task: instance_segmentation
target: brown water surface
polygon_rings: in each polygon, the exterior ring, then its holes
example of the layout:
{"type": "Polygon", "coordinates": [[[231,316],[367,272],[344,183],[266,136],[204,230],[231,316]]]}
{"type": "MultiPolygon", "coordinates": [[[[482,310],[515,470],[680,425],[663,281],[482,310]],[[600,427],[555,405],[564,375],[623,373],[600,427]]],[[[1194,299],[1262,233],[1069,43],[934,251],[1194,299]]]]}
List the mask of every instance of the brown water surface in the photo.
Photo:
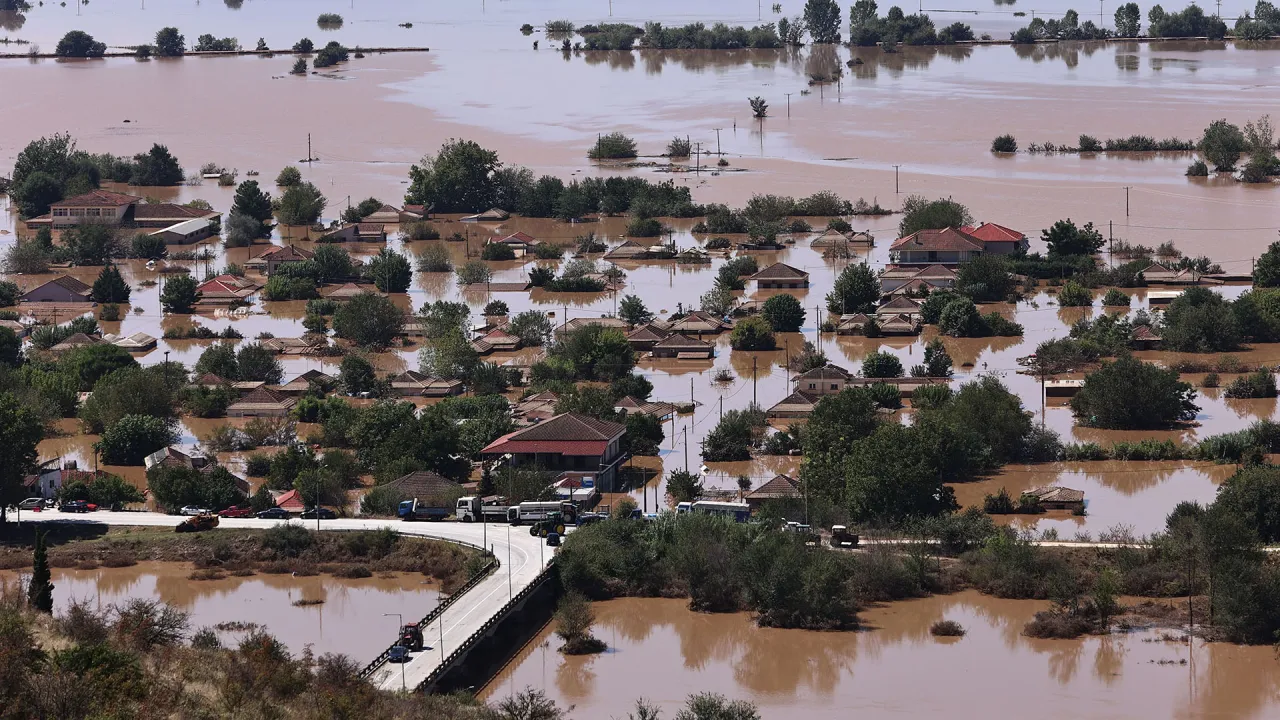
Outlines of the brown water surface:
{"type": "Polygon", "coordinates": [[[1079,720],[1126,718],[1271,718],[1280,713],[1280,667],[1272,648],[1197,642],[1192,650],[1184,643],[1160,641],[1158,631],[1145,631],[1076,640],[1034,640],[1021,635],[1022,627],[1045,602],[1000,600],[969,592],[891,604],[861,613],[867,629],[857,632],[814,632],[756,628],[747,614],[708,615],[689,611],[684,600],[624,599],[598,603],[595,634],[611,646],[604,655],[566,658],[556,651],[561,641],[546,629],[483,691],[486,698],[500,697],[528,686],[544,690],[575,718],[625,718],[639,696],[649,699],[670,717],[688,694],[709,691],[756,702],[764,718],[994,718],[1027,717],[1079,720]],[[940,619],[957,620],[968,632],[962,639],[931,637],[929,625],[940,619]]]}

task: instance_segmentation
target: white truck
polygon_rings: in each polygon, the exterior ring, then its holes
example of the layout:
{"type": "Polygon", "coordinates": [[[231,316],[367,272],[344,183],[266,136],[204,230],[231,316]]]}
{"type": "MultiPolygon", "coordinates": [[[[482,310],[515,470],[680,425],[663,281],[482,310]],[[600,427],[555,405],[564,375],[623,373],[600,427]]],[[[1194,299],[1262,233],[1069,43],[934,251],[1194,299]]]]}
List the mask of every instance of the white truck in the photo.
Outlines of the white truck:
{"type": "Polygon", "coordinates": [[[750,506],[746,503],[711,501],[700,500],[692,502],[682,502],[678,504],[676,510],[677,514],[694,513],[699,513],[726,516],[737,522],[749,522],[751,513],[750,506]]]}
{"type": "Polygon", "coordinates": [[[573,503],[566,501],[526,501],[508,509],[507,520],[514,525],[544,521],[557,514],[567,525],[576,522],[577,510],[573,503]]]}
{"type": "Polygon", "coordinates": [[[459,521],[466,522],[476,522],[499,523],[508,521],[509,506],[502,503],[496,503],[486,504],[479,496],[465,496],[456,501],[456,516],[459,521]]]}

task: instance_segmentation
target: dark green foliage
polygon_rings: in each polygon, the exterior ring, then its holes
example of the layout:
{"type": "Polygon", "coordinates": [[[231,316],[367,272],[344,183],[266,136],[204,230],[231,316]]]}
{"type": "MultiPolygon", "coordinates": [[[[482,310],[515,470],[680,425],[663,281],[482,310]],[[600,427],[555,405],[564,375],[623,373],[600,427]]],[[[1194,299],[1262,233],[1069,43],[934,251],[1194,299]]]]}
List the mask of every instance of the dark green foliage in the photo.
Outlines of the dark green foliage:
{"type": "Polygon", "coordinates": [[[990,302],[1007,300],[1015,292],[1015,284],[1009,264],[1005,258],[999,255],[985,254],[971,260],[958,267],[956,285],[959,292],[969,297],[975,302],[990,302]]]}
{"type": "Polygon", "coordinates": [[[420,165],[413,165],[409,172],[410,186],[405,198],[407,204],[435,205],[435,212],[479,212],[493,206],[497,200],[496,172],[501,166],[496,153],[485,149],[472,141],[450,140],[445,143],[437,155],[424,157],[420,165]]]}
{"type": "Polygon", "coordinates": [[[861,372],[864,377],[871,378],[897,378],[903,376],[903,367],[901,361],[892,353],[881,351],[876,351],[867,355],[863,360],[861,372]]]}
{"type": "Polygon", "coordinates": [[[1271,372],[1265,368],[1237,378],[1225,389],[1224,396],[1228,398],[1238,399],[1261,398],[1272,398],[1277,397],[1277,387],[1275,379],[1271,372]]]}
{"type": "Polygon", "coordinates": [[[4,517],[5,509],[25,498],[26,489],[22,484],[25,476],[34,470],[37,453],[37,446],[43,435],[43,426],[35,410],[22,401],[11,391],[0,391],[0,518],[4,517]]]}
{"type": "Polygon", "coordinates": [[[310,225],[318,221],[327,204],[327,200],[314,184],[307,182],[303,182],[286,189],[280,199],[276,214],[282,224],[289,225],[310,225]]]}
{"type": "Polygon", "coordinates": [[[171,57],[180,56],[185,53],[185,38],[175,27],[166,27],[157,32],[154,45],[156,54],[161,57],[171,57]]]}
{"type": "Polygon", "coordinates": [[[56,46],[55,53],[58,57],[79,58],[91,58],[102,57],[106,50],[106,44],[94,40],[93,36],[79,30],[74,30],[66,33],[56,46]]]}
{"type": "Polygon", "coordinates": [[[964,297],[957,297],[948,301],[938,314],[938,325],[941,332],[946,335],[956,337],[1020,336],[1024,333],[1021,325],[1006,319],[998,313],[994,312],[985,315],[980,314],[972,301],[964,297]]]}
{"type": "Polygon", "coordinates": [[[134,156],[135,168],[132,175],[129,179],[129,184],[144,186],[175,186],[183,183],[184,177],[182,169],[178,162],[169,151],[166,146],[154,144],[150,151],[134,156]]]}
{"type": "Polygon", "coordinates": [[[1190,287],[1170,304],[1164,315],[1164,323],[1160,333],[1167,349],[1185,352],[1218,352],[1235,350],[1240,346],[1241,334],[1237,316],[1230,303],[1217,293],[1202,287],[1190,287]]]}
{"type": "Polygon", "coordinates": [[[749,317],[740,321],[734,326],[730,338],[730,345],[734,350],[749,351],[772,350],[776,348],[776,341],[770,324],[761,317],[749,317]]]}
{"type": "Polygon", "coordinates": [[[157,465],[147,470],[147,483],[152,496],[159,505],[173,514],[186,505],[194,505],[218,510],[235,505],[244,499],[244,495],[237,485],[235,477],[223,467],[215,467],[211,472],[203,473],[198,470],[181,466],[157,465]]]}
{"type": "MultiPolygon", "coordinates": [[[[258,221],[259,225],[258,232],[252,237],[270,237],[269,224],[273,217],[272,202],[271,196],[260,188],[257,180],[246,180],[237,187],[234,200],[230,211],[232,215],[243,215],[258,221]]],[[[300,183],[300,181],[287,187],[293,187],[300,183]]]]}
{"type": "Polygon", "coordinates": [[[305,277],[291,277],[285,274],[277,273],[269,278],[262,291],[262,299],[271,301],[311,300],[319,297],[316,283],[313,279],[305,277]]]}
{"type": "Polygon", "coordinates": [[[806,312],[799,302],[792,294],[778,294],[766,300],[761,310],[761,317],[770,325],[774,332],[798,332],[805,321],[806,312]]]}
{"type": "Polygon", "coordinates": [[[162,448],[177,442],[179,436],[171,420],[158,417],[135,415],[126,415],[118,420],[103,433],[100,440],[94,443],[94,448],[105,464],[118,465],[142,465],[146,456],[162,448]]]}
{"type": "Polygon", "coordinates": [[[377,385],[377,379],[373,365],[364,357],[354,354],[348,354],[342,361],[338,378],[338,386],[341,391],[349,395],[353,395],[374,390],[377,385]]]}
{"type": "Polygon", "coordinates": [[[587,153],[588,158],[595,160],[608,159],[628,159],[637,157],[636,142],[619,131],[599,136],[596,143],[587,153]]]}
{"type": "MultiPolygon", "coordinates": [[[[926,345],[924,353],[924,364],[911,367],[911,376],[916,377],[950,377],[952,373],[952,359],[940,338],[935,338],[926,345]]],[[[913,397],[913,405],[918,406],[913,397]]]]}
{"type": "Polygon", "coordinates": [[[623,438],[624,452],[633,455],[657,455],[661,444],[665,437],[662,421],[651,415],[640,413],[629,413],[625,419],[626,433],[623,438]]]}
{"type": "Polygon", "coordinates": [[[17,284],[8,280],[0,280],[0,308],[14,306],[17,302],[18,297],[21,295],[21,291],[17,284]]]}
{"type": "Polygon", "coordinates": [[[308,38],[302,38],[301,40],[294,44],[292,48],[294,52],[301,53],[311,53],[314,49],[314,43],[308,38]]]}
{"type": "Polygon", "coordinates": [[[913,195],[907,197],[903,204],[903,217],[899,226],[899,236],[904,237],[925,229],[940,229],[950,227],[959,227],[972,224],[973,218],[965,206],[949,199],[942,199],[930,201],[921,196],[913,195]]]}
{"type": "Polygon", "coordinates": [[[270,385],[280,384],[283,378],[283,367],[273,352],[258,343],[251,343],[241,347],[236,356],[237,374],[235,379],[243,381],[260,381],[270,385]]]}
{"type": "Polygon", "coordinates": [[[489,242],[483,248],[481,254],[481,259],[488,261],[505,261],[514,260],[516,256],[513,248],[505,243],[497,242],[489,242]]]}
{"type": "Polygon", "coordinates": [[[1269,245],[1267,250],[1260,255],[1254,265],[1253,272],[1253,284],[1255,288],[1263,287],[1265,288],[1280,287],[1280,241],[1269,245]]]}
{"type": "Polygon", "coordinates": [[[1176,423],[1193,419],[1199,408],[1193,402],[1196,392],[1189,384],[1179,381],[1177,372],[1139,361],[1126,355],[1113,362],[1104,364],[1102,368],[1086,376],[1084,385],[1071,401],[1073,413],[1081,424],[1108,429],[1157,429],[1170,427],[1176,423]]]}
{"type": "Polygon", "coordinates": [[[103,265],[113,258],[123,256],[124,250],[116,231],[112,226],[102,223],[84,222],[62,232],[62,240],[72,261],[79,265],[103,265]]]}
{"type": "Polygon", "coordinates": [[[834,0],[807,0],[804,9],[804,23],[814,43],[835,44],[841,42],[840,28],[842,19],[840,5],[834,0]]]}
{"type": "Polygon", "coordinates": [[[94,384],[92,395],[81,405],[80,416],[93,433],[101,433],[126,415],[143,415],[164,418],[174,418],[174,393],[177,383],[167,380],[162,368],[156,367],[146,369],[135,366],[120,369],[105,375],[94,384]]]}
{"type": "Polygon", "coordinates": [[[338,308],[333,317],[333,330],[338,337],[350,340],[362,347],[371,348],[381,348],[390,346],[403,329],[405,318],[405,313],[387,297],[374,293],[361,293],[338,308]]]}
{"type": "Polygon", "coordinates": [[[1166,13],[1158,3],[1152,7],[1148,13],[1149,27],[1148,34],[1152,37],[1174,38],[1181,37],[1206,37],[1213,40],[1223,39],[1227,29],[1225,23],[1217,17],[1207,16],[1200,7],[1192,3],[1180,12],[1166,13]]]}
{"type": "Polygon", "coordinates": [[[1241,154],[1248,150],[1248,144],[1240,128],[1223,119],[1212,122],[1206,129],[1199,145],[1199,149],[1205,160],[1212,164],[1216,172],[1233,171],[1241,154]]]}
{"type": "Polygon", "coordinates": [[[201,296],[196,280],[188,275],[183,274],[167,279],[160,294],[160,301],[165,312],[176,314],[190,314],[201,296]]]}
{"type": "Polygon", "coordinates": [[[92,390],[99,379],[119,369],[139,366],[137,362],[126,350],[103,342],[98,344],[79,347],[63,354],[59,362],[62,372],[76,382],[80,391],[85,392],[92,390]]]}
{"type": "Polygon", "coordinates": [[[18,155],[14,163],[9,194],[17,202],[22,216],[29,218],[49,212],[49,204],[66,196],[90,191],[99,186],[100,172],[86,152],[76,150],[75,141],[66,133],[31,141],[18,155]]]}
{"type": "Polygon", "coordinates": [[[874,309],[880,298],[881,292],[879,279],[866,263],[860,263],[847,266],[836,279],[833,289],[826,297],[827,308],[829,312],[840,314],[869,313],[874,309]]]}
{"type": "Polygon", "coordinates": [[[1110,288],[1104,296],[1102,301],[1104,306],[1109,307],[1129,307],[1131,303],[1131,297],[1117,288],[1110,288]]]}
{"type": "Polygon", "coordinates": [[[1012,135],[1006,134],[997,137],[992,141],[991,150],[994,153],[1016,153],[1018,149],[1018,145],[1015,138],[1012,135]]]}
{"type": "Polygon", "coordinates": [[[637,326],[650,322],[654,319],[654,315],[647,307],[640,297],[633,295],[624,295],[619,302],[619,316],[630,325],[637,326]]]}
{"type": "Polygon", "coordinates": [[[92,294],[91,296],[94,301],[100,303],[128,303],[130,295],[130,288],[125,282],[118,269],[115,265],[109,265],[104,267],[93,284],[92,294]]]}
{"type": "Polygon", "coordinates": [[[165,257],[168,253],[167,247],[162,238],[151,234],[139,233],[131,241],[129,256],[134,258],[147,259],[159,259],[165,257]]]}
{"type": "Polygon", "coordinates": [[[27,597],[29,606],[40,612],[51,614],[53,607],[53,592],[54,586],[51,580],[51,572],[47,557],[46,534],[42,532],[37,532],[33,557],[33,570],[29,581],[27,597]]]}
{"type": "Polygon", "coordinates": [[[227,407],[239,397],[230,387],[224,386],[213,387],[197,386],[190,386],[182,391],[182,406],[185,411],[196,417],[203,418],[215,418],[225,416],[227,407]]]}
{"type": "Polygon", "coordinates": [[[1114,16],[1116,37],[1133,38],[1138,37],[1141,27],[1141,14],[1138,5],[1132,1],[1119,6],[1116,10],[1114,16]]]}
{"type": "Polygon", "coordinates": [[[733,410],[725,412],[716,425],[707,435],[702,442],[702,456],[705,462],[722,462],[750,460],[750,450],[766,426],[765,414],[759,407],[754,405],[745,410],[733,410]]]}
{"type": "MultiPolygon", "coordinates": [[[[749,28],[718,23],[708,27],[702,23],[694,23],[679,27],[664,27],[661,23],[647,22],[637,43],[642,47],[652,49],[728,49],[750,48],[767,49],[781,47],[781,39],[771,23],[749,28]]],[[[590,49],[629,49],[635,41],[636,29],[612,24],[608,32],[584,36],[584,46],[590,49]]]]}
{"type": "Polygon", "coordinates": [[[1091,222],[1079,228],[1069,219],[1056,221],[1051,227],[1042,231],[1042,240],[1047,244],[1050,256],[1091,255],[1099,251],[1106,242],[1100,231],[1095,230],[1091,222]]]}
{"type": "Polygon", "coordinates": [[[18,367],[22,362],[21,340],[10,328],[0,328],[0,366],[6,366],[12,368],[18,367]]]}
{"type": "Polygon", "coordinates": [[[626,231],[627,236],[644,238],[649,237],[658,237],[664,233],[664,226],[657,220],[653,218],[634,218],[628,225],[626,231]]]}
{"type": "Polygon", "coordinates": [[[1057,298],[1059,306],[1064,307],[1091,307],[1093,299],[1092,293],[1088,289],[1073,281],[1067,281],[1059,291],[1057,298]]]}
{"type": "Polygon", "coordinates": [[[634,354],[622,333],[616,330],[595,325],[588,325],[561,335],[550,349],[548,359],[534,366],[532,376],[535,384],[540,375],[552,369],[544,366],[562,367],[568,371],[572,379],[608,381],[631,374],[634,364],[634,354]]]}
{"type": "Polygon", "coordinates": [[[384,247],[369,261],[365,271],[366,276],[373,279],[378,290],[388,293],[403,293],[407,291],[411,283],[412,277],[412,268],[408,260],[405,256],[384,247]]]}
{"type": "Polygon", "coordinates": [[[312,62],[313,67],[318,69],[332,66],[342,62],[346,62],[349,58],[349,50],[338,42],[332,40],[317,52],[312,62]]]}

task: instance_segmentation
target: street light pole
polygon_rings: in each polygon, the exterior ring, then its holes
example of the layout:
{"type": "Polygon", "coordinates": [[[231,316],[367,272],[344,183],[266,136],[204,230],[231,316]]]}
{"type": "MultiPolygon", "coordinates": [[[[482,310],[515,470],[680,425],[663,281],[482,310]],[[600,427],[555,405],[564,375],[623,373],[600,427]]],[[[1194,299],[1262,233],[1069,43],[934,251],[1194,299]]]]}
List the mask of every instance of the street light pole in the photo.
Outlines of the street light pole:
{"type": "MultiPolygon", "coordinates": [[[[400,613],[383,613],[383,616],[396,616],[398,619],[397,631],[399,632],[403,627],[403,615],[400,613]]],[[[400,663],[402,674],[402,691],[407,692],[407,685],[405,677],[404,661],[400,663]]]]}
{"type": "Polygon", "coordinates": [[[513,598],[512,585],[512,569],[511,552],[510,529],[510,523],[507,527],[508,533],[508,549],[509,589],[509,600],[513,598]]]}

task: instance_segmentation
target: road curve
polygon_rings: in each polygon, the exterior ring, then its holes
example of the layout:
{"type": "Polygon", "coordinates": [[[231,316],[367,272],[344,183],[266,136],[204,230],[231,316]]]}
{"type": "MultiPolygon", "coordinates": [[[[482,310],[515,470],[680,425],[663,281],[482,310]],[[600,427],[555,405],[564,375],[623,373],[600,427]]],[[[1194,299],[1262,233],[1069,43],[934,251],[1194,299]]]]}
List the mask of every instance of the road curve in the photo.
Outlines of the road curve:
{"type": "MultiPolygon", "coordinates": [[[[427,522],[413,523],[382,519],[338,519],[319,521],[318,528],[323,531],[369,530],[389,527],[402,534],[489,547],[500,563],[499,569],[469,590],[435,621],[424,629],[424,651],[413,654],[410,663],[385,664],[374,671],[369,680],[379,687],[388,690],[412,689],[425,679],[453,650],[469,638],[504,606],[510,598],[532,583],[552,556],[553,549],[544,547],[541,540],[530,535],[527,528],[507,525],[446,522],[427,522]]],[[[148,512],[100,512],[76,514],[48,511],[21,513],[21,522],[60,522],[130,526],[174,527],[181,521],[180,517],[148,512]]],[[[219,527],[263,529],[285,522],[253,519],[222,519],[219,527]]],[[[310,529],[318,527],[316,521],[295,521],[310,529]]],[[[433,609],[425,606],[413,620],[427,615],[433,609]]],[[[7,521],[16,522],[16,513],[9,512],[7,521]]],[[[367,662],[370,658],[355,658],[359,663],[367,662]]],[[[388,635],[388,645],[395,639],[388,635]]]]}

